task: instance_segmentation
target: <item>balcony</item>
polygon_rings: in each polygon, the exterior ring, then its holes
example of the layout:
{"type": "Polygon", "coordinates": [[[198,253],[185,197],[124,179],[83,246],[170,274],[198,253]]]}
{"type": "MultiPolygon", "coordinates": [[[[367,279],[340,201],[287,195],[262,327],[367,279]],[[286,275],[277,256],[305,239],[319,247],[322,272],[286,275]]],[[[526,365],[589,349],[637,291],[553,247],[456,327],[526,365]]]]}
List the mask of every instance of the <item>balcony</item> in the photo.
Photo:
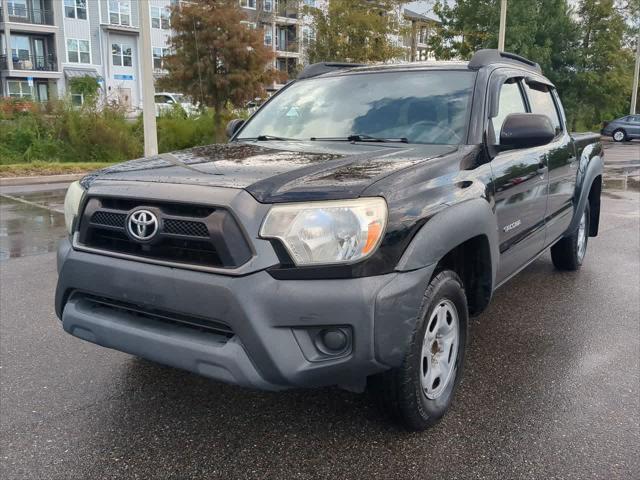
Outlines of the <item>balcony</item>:
{"type": "Polygon", "coordinates": [[[9,58],[5,55],[0,56],[0,69],[6,70],[9,63],[11,63],[10,68],[14,70],[41,71],[53,72],[58,70],[57,65],[56,55],[50,54],[43,56],[38,56],[32,55],[9,58]]]}
{"type": "Polygon", "coordinates": [[[277,18],[276,21],[279,19],[285,20],[289,22],[293,21],[294,22],[298,20],[299,16],[299,8],[296,2],[280,1],[277,5],[274,13],[277,18]]]}
{"type": "Polygon", "coordinates": [[[287,41],[283,42],[277,42],[276,47],[276,51],[278,52],[299,53],[299,43],[296,41],[287,41]]]}
{"type": "Polygon", "coordinates": [[[29,6],[14,4],[8,8],[8,16],[0,7],[0,22],[7,21],[19,23],[25,23],[39,25],[54,25],[54,18],[52,10],[46,9],[33,8],[29,6]]]}

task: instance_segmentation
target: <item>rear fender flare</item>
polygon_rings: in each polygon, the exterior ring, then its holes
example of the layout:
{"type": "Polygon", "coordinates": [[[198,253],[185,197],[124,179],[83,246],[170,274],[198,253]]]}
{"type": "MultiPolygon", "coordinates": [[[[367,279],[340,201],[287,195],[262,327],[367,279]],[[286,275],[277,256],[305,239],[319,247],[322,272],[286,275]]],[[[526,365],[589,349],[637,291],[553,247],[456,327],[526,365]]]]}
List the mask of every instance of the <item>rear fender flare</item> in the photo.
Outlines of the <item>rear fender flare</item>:
{"type": "Polygon", "coordinates": [[[577,229],[580,221],[581,212],[583,212],[587,203],[592,184],[597,177],[603,175],[603,161],[601,155],[596,155],[591,158],[589,158],[592,153],[594,148],[594,143],[584,148],[581,156],[578,177],[576,184],[576,193],[575,197],[577,199],[572,220],[566,232],[572,232],[577,229]]]}

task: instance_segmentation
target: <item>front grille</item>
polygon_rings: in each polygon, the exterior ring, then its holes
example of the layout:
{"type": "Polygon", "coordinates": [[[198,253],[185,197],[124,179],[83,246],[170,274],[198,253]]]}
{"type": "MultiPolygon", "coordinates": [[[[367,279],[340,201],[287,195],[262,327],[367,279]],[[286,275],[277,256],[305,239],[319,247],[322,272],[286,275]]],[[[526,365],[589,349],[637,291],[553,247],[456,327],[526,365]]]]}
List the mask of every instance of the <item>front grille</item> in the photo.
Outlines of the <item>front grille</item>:
{"type": "Polygon", "coordinates": [[[98,211],[92,216],[91,221],[92,224],[104,226],[124,229],[127,215],[118,213],[103,211],[98,211]]]}
{"type": "Polygon", "coordinates": [[[133,304],[96,296],[76,293],[73,298],[78,298],[89,303],[91,308],[107,309],[112,311],[121,312],[152,322],[159,322],[172,324],[199,331],[200,332],[213,334],[219,337],[217,340],[225,343],[234,336],[233,330],[227,325],[218,321],[156,309],[151,309],[133,304]]]}
{"type": "Polygon", "coordinates": [[[227,268],[235,268],[247,262],[251,256],[251,249],[234,217],[224,208],[163,202],[148,202],[135,199],[122,199],[107,197],[92,197],[87,202],[79,226],[79,245],[103,251],[138,257],[152,261],[168,262],[188,266],[227,268]],[[158,218],[158,234],[148,242],[141,242],[129,235],[127,231],[127,220],[130,214],[139,208],[152,211],[158,218]]]}
{"type": "Polygon", "coordinates": [[[209,237],[208,227],[203,222],[185,221],[168,219],[163,222],[163,228],[165,232],[177,235],[196,237],[209,237]]]}

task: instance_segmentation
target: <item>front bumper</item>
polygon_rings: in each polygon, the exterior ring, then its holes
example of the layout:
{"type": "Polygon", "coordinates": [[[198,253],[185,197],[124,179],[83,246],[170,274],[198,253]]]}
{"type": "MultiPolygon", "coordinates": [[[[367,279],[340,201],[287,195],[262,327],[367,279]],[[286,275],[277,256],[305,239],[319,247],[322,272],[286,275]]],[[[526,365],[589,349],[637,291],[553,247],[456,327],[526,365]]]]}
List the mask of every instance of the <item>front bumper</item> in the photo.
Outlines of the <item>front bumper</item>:
{"type": "Polygon", "coordinates": [[[56,312],[68,333],[91,342],[229,383],[269,390],[337,385],[354,390],[363,388],[367,376],[401,364],[413,330],[423,295],[433,271],[434,266],[408,272],[361,278],[328,280],[276,280],[264,270],[243,276],[228,276],[144,263],[74,250],[68,240],[63,240],[58,251],[59,278],[56,294],[56,312]],[[79,294],[84,294],[156,310],[207,319],[229,325],[234,335],[227,341],[169,322],[154,322],[133,313],[97,308],[79,294]],[[349,352],[337,358],[319,358],[314,353],[312,335],[324,326],[347,327],[352,333],[349,352]]]}

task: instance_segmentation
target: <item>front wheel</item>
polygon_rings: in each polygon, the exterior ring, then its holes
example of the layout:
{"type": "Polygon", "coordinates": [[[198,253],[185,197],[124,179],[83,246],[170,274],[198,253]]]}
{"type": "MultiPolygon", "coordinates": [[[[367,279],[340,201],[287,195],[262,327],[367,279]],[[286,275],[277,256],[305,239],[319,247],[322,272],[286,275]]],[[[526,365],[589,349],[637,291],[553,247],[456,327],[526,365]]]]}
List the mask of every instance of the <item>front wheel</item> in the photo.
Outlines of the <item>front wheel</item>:
{"type": "Polygon", "coordinates": [[[588,243],[590,223],[590,209],[588,201],[581,215],[579,226],[576,231],[569,235],[564,237],[551,247],[551,255],[554,266],[560,270],[573,271],[578,270],[581,266],[585,257],[588,243]]]}
{"type": "Polygon", "coordinates": [[[445,414],[452,400],[455,389],[460,380],[461,376],[467,338],[468,316],[467,304],[462,282],[455,272],[446,270],[441,272],[432,279],[425,293],[422,308],[409,347],[402,365],[394,369],[375,376],[370,379],[370,390],[386,412],[390,413],[410,430],[419,431],[424,430],[434,424],[445,414]]]}

